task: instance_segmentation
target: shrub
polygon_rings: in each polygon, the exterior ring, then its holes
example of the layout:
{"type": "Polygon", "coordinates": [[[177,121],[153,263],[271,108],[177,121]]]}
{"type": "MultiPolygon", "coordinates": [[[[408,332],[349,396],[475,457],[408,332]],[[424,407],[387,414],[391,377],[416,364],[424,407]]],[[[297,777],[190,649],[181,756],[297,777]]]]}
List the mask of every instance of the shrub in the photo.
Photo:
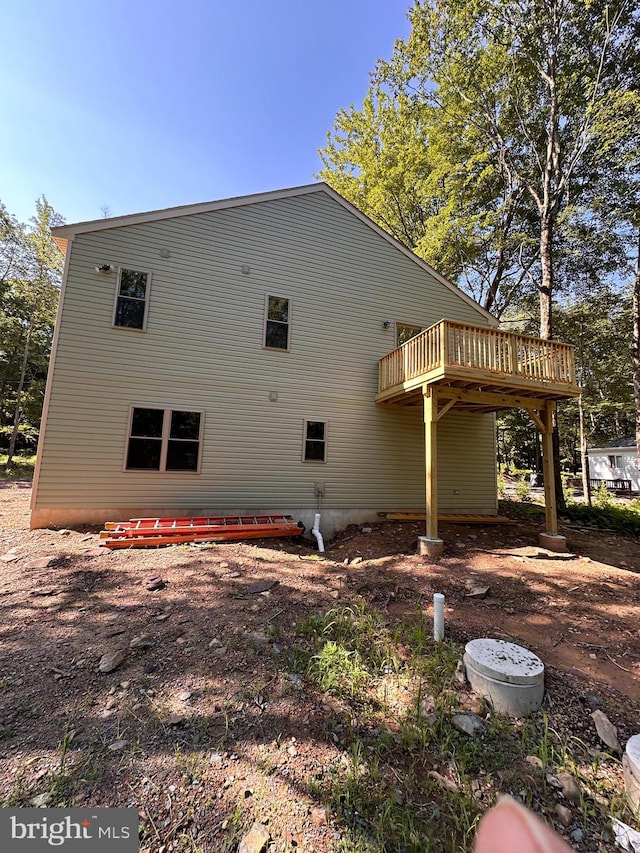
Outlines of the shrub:
{"type": "Polygon", "coordinates": [[[592,500],[594,506],[600,509],[605,509],[614,505],[613,497],[606,487],[604,483],[602,483],[593,496],[592,500]]]}
{"type": "Polygon", "coordinates": [[[520,479],[517,483],[515,489],[517,498],[524,502],[528,501],[530,497],[530,487],[528,482],[524,479],[520,479]]]}

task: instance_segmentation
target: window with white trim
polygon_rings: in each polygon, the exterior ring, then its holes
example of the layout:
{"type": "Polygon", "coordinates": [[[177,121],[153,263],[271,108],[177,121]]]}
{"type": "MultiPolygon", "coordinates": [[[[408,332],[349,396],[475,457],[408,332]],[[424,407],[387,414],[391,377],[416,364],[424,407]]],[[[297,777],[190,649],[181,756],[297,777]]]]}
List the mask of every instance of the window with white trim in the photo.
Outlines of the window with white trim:
{"type": "Polygon", "coordinates": [[[609,464],[611,468],[621,468],[623,465],[623,459],[622,455],[609,455],[608,458],[609,464]]]}
{"type": "Polygon", "coordinates": [[[317,421],[305,420],[304,425],[304,436],[303,459],[306,462],[326,462],[327,433],[327,422],[323,421],[317,421]]]}
{"type": "Polygon", "coordinates": [[[125,467],[126,471],[198,472],[200,465],[204,413],[176,409],[149,407],[132,407],[131,412],[125,467]]]}
{"type": "Polygon", "coordinates": [[[264,347],[270,349],[289,350],[290,324],[290,300],[285,297],[267,294],[265,304],[265,314],[264,347]]]}
{"type": "Polygon", "coordinates": [[[396,323],[396,346],[400,346],[423,331],[423,327],[418,325],[400,323],[396,323]]]}
{"type": "Polygon", "coordinates": [[[151,276],[150,273],[123,268],[119,268],[118,272],[116,297],[113,322],[113,326],[145,331],[147,319],[149,290],[151,276]]]}

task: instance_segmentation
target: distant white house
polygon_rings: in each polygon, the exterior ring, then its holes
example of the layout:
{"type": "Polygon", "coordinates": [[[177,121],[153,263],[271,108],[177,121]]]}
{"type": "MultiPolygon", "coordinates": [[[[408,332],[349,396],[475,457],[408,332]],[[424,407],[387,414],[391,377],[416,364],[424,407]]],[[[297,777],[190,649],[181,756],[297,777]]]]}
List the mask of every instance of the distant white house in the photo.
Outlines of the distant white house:
{"type": "Polygon", "coordinates": [[[616,439],[605,447],[588,449],[589,471],[590,479],[603,480],[630,480],[633,492],[640,492],[640,475],[638,467],[638,458],[635,438],[616,439]]]}

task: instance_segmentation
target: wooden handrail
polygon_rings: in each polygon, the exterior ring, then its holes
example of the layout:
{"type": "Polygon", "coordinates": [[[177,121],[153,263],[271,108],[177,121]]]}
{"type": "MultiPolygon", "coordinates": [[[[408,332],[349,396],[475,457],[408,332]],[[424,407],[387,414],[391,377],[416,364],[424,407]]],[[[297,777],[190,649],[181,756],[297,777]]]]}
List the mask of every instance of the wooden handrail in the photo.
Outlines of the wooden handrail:
{"type": "Polygon", "coordinates": [[[573,387],[575,383],[573,349],[571,345],[500,330],[492,327],[478,326],[447,320],[442,320],[409,340],[379,360],[379,393],[438,369],[464,368],[507,378],[512,377],[573,387]]]}

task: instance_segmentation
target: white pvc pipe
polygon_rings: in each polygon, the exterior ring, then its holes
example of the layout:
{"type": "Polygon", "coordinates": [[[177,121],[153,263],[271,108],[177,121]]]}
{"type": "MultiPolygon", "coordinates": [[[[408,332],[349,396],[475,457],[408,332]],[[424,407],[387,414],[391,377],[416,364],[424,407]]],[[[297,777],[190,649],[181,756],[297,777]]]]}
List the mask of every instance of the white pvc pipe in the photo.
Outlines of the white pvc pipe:
{"type": "Polygon", "coordinates": [[[433,598],[434,626],[434,640],[437,642],[443,641],[444,637],[444,594],[440,593],[434,593],[433,598]]]}
{"type": "Polygon", "coordinates": [[[322,534],[320,532],[319,527],[320,517],[321,517],[320,513],[316,513],[314,519],[314,524],[311,532],[315,537],[317,541],[318,546],[318,550],[321,554],[325,552],[324,545],[322,534]]]}

